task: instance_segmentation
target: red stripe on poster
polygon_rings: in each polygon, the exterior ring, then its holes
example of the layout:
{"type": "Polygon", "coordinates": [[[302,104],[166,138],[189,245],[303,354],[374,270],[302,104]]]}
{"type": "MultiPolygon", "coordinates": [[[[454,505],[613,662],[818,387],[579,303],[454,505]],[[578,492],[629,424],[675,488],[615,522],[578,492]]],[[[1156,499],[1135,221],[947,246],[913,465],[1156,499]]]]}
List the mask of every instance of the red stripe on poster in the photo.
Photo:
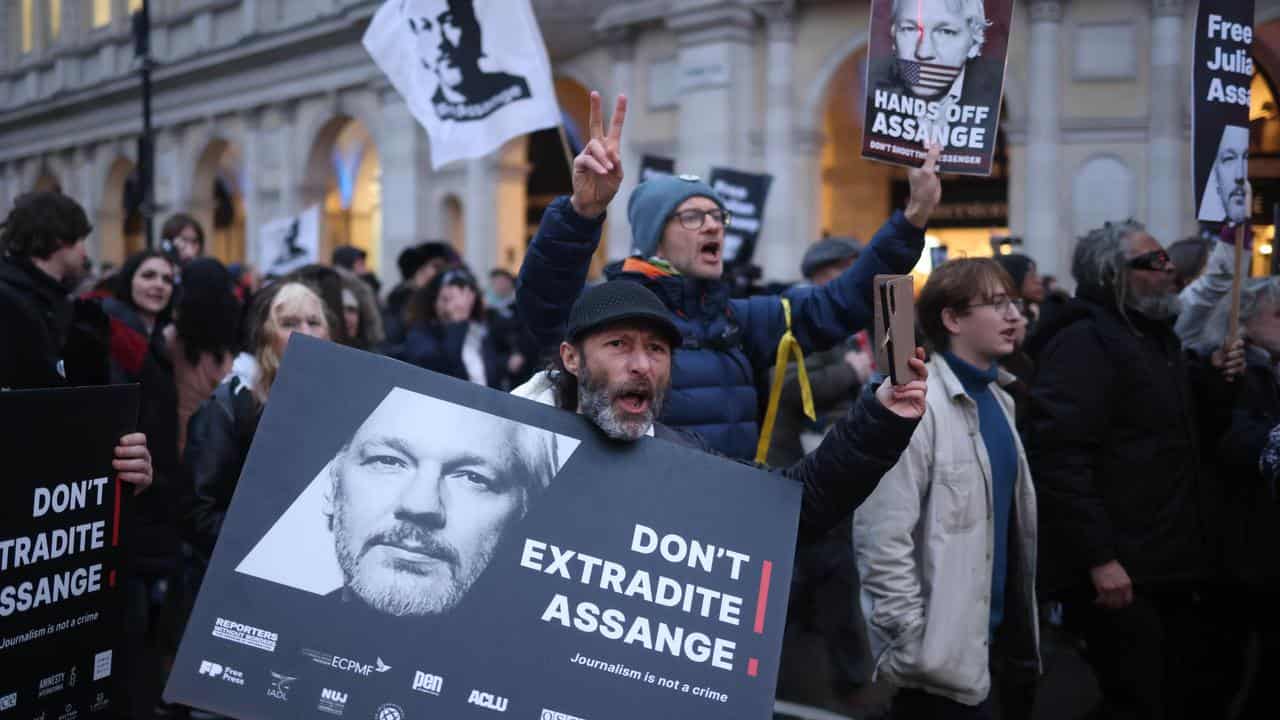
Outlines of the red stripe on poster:
{"type": "Polygon", "coordinates": [[[754,629],[755,634],[763,634],[768,597],[768,591],[771,578],[772,566],[772,561],[765,560],[762,564],[762,568],[759,589],[754,629]]]}

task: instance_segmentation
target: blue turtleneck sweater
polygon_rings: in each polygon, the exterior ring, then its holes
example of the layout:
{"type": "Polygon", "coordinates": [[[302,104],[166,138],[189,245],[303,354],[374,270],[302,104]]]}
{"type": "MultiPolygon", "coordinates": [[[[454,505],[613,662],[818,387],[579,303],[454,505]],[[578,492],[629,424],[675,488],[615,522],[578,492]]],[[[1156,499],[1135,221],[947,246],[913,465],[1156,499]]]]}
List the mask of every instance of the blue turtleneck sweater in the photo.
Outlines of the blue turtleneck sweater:
{"type": "Polygon", "coordinates": [[[989,387],[998,377],[998,365],[994,363],[985,372],[948,352],[943,356],[962,384],[967,394],[975,403],[978,409],[980,432],[987,450],[991,472],[994,524],[994,544],[990,615],[990,629],[993,634],[1003,619],[1008,560],[1008,544],[1012,506],[1019,465],[1016,442],[1012,429],[998,399],[989,387]]]}

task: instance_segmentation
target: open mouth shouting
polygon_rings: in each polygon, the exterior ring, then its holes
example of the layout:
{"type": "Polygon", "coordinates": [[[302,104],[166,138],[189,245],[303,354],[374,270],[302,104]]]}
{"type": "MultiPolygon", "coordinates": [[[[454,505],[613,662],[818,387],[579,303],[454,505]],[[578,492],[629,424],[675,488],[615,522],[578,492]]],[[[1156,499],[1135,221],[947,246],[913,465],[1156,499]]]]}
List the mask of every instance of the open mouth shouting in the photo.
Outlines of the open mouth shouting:
{"type": "Polygon", "coordinates": [[[721,262],[722,256],[723,242],[719,239],[705,241],[700,243],[699,248],[698,256],[701,261],[710,264],[717,264],[721,262]]]}
{"type": "Polygon", "coordinates": [[[641,415],[649,411],[652,406],[653,394],[651,390],[646,387],[636,385],[625,388],[615,395],[615,402],[623,412],[629,415],[641,415]]]}

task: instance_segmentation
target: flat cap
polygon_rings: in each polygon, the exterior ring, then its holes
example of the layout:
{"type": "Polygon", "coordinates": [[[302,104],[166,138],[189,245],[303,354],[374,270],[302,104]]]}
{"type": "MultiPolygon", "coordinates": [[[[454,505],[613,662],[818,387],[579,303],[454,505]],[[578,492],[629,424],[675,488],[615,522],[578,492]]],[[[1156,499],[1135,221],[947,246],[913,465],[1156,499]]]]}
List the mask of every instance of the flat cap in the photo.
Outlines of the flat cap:
{"type": "Polygon", "coordinates": [[[801,268],[804,278],[810,278],[824,265],[857,257],[861,252],[862,248],[861,244],[851,238],[829,237],[814,244],[807,250],[803,258],[801,268]]]}

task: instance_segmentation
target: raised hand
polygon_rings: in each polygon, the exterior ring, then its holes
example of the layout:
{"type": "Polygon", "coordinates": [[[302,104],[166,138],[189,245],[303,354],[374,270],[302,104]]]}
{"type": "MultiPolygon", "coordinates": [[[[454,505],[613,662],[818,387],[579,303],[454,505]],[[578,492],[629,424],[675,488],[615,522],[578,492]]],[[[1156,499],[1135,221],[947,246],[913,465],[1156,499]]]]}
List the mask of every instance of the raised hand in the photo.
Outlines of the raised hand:
{"type": "Polygon", "coordinates": [[[936,167],[943,147],[939,144],[929,144],[927,148],[928,154],[922,167],[907,170],[910,194],[904,214],[909,222],[922,229],[926,226],[932,213],[941,201],[941,185],[936,167]]]}
{"type": "Polygon", "coordinates": [[[572,176],[573,192],[570,201],[574,209],[580,216],[593,219],[600,217],[619,190],[623,177],[623,171],[620,153],[621,137],[627,109],[627,97],[619,94],[607,135],[604,130],[601,98],[598,92],[591,92],[590,99],[589,141],[580,154],[574,159],[572,176]]]}
{"type": "Polygon", "coordinates": [[[923,418],[927,408],[927,388],[928,370],[924,361],[925,353],[923,348],[917,348],[914,356],[907,363],[916,378],[901,385],[895,386],[886,379],[876,391],[877,398],[884,407],[899,416],[907,419],[916,420],[923,418]]]}

